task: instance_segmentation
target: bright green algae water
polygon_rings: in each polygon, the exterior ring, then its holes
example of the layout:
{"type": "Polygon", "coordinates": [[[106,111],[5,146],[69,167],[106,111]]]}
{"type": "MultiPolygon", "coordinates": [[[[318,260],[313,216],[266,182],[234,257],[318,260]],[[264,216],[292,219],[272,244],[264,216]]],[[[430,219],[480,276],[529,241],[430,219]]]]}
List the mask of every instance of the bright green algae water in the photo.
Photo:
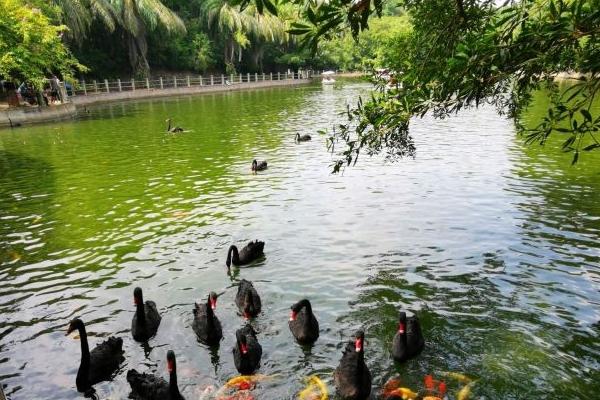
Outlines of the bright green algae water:
{"type": "MultiPolygon", "coordinates": [[[[180,388],[187,399],[197,399],[207,385],[220,386],[236,374],[231,353],[235,330],[243,324],[234,307],[235,282],[242,278],[253,280],[263,300],[263,314],[254,321],[264,352],[259,373],[276,376],[260,384],[253,394],[260,399],[293,399],[304,386],[303,377],[317,373],[333,389],[332,371],[340,360],[343,344],[358,327],[366,330],[366,358],[377,392],[389,378],[400,376],[404,386],[419,390],[424,375],[455,371],[476,379],[471,396],[484,399],[591,399],[600,392],[600,154],[584,154],[576,166],[570,167],[571,155],[558,152],[559,140],[544,147],[524,147],[510,124],[489,108],[467,111],[447,120],[421,119],[411,125],[418,149],[417,157],[393,163],[366,157],[342,175],[330,175],[332,158],[317,130],[331,127],[340,117],[336,114],[369,90],[366,84],[348,82],[333,88],[318,85],[95,106],[75,121],[0,131],[0,379],[11,399],[78,399],[74,381],[80,358],[79,342],[63,335],[69,320],[78,315],[87,322],[91,347],[111,334],[123,337],[126,361],[113,381],[95,385],[100,398],[125,399],[130,391],[124,375],[129,367],[166,376],[165,355],[168,348],[176,351],[180,388]],[[399,307],[418,310],[428,345],[419,357],[399,366],[391,360],[390,349],[399,307]],[[226,333],[219,350],[211,350],[198,343],[191,328],[193,303],[214,290],[220,293],[217,312],[226,333]],[[139,284],[146,298],[156,301],[163,317],[158,335],[146,346],[133,342],[129,330],[134,310],[132,291],[139,284]],[[290,305],[303,297],[310,298],[321,326],[321,337],[311,349],[295,345],[287,326],[290,305]],[[226,248],[256,238],[266,241],[266,258],[254,266],[225,273],[226,248]],[[270,169],[255,176],[249,172],[252,158],[267,159],[270,169]],[[167,116],[191,132],[174,135],[164,133],[167,116]],[[294,132],[313,134],[313,142],[294,144],[294,132]]],[[[451,398],[462,385],[447,378],[451,398]]],[[[545,107],[532,108],[530,119],[535,120],[545,107]]]]}

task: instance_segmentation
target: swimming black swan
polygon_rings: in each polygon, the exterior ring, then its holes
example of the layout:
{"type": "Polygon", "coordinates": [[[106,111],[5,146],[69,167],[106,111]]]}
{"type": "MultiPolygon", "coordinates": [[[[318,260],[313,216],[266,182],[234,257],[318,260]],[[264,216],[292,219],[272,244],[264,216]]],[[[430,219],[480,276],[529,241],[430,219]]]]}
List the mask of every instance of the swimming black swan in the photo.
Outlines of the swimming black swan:
{"type": "Polygon", "coordinates": [[[235,302],[240,312],[246,320],[257,316],[261,311],[261,299],[253,285],[252,282],[242,279],[239,284],[235,302]]]}
{"type": "Polygon", "coordinates": [[[217,302],[217,294],[211,291],[205,304],[200,304],[196,303],[193,311],[194,315],[194,319],[192,327],[201,342],[210,345],[218,344],[223,337],[221,324],[214,312],[217,302]]]}
{"type": "Polygon", "coordinates": [[[160,324],[161,318],[158,312],[155,302],[151,301],[146,301],[144,304],[142,289],[137,286],[134,290],[134,302],[136,306],[136,311],[132,320],[132,333],[135,340],[138,341],[145,342],[153,336],[155,335],[160,324]]]}
{"type": "Polygon", "coordinates": [[[263,252],[265,243],[261,241],[256,240],[248,243],[240,252],[235,245],[230,246],[228,250],[227,258],[226,263],[227,267],[230,267],[232,263],[237,266],[247,264],[257,259],[263,255],[263,252]]]}
{"type": "Polygon", "coordinates": [[[298,342],[302,344],[307,344],[315,342],[319,336],[319,325],[317,320],[312,311],[311,303],[306,298],[291,306],[291,314],[289,322],[289,327],[292,333],[298,342]]]}
{"type": "Polygon", "coordinates": [[[392,352],[393,358],[397,361],[405,361],[416,356],[423,350],[425,342],[422,333],[419,321],[417,315],[407,318],[405,311],[401,311],[399,315],[399,323],[398,330],[393,339],[392,348],[392,352]]]}
{"type": "Polygon", "coordinates": [[[252,374],[259,366],[262,353],[262,348],[256,337],[256,333],[250,325],[247,325],[236,331],[236,344],[233,349],[234,363],[239,373],[245,375],[252,374]]]}
{"type": "Polygon", "coordinates": [[[371,375],[369,370],[364,361],[364,332],[358,331],[355,335],[355,341],[348,342],[345,349],[339,365],[334,372],[334,383],[338,393],[343,399],[360,400],[367,399],[371,391],[371,375]]]}
{"type": "Polygon", "coordinates": [[[183,396],[180,394],[177,383],[176,364],[175,354],[171,349],[167,353],[167,369],[169,373],[169,384],[162,377],[158,377],[151,374],[140,373],[133,369],[128,371],[127,376],[127,380],[131,386],[132,392],[129,398],[143,400],[184,400],[183,396]]]}
{"type": "Polygon", "coordinates": [[[252,170],[253,172],[266,170],[267,168],[267,163],[266,161],[262,161],[258,162],[255,158],[252,163],[252,170]]]}
{"type": "Polygon", "coordinates": [[[90,352],[84,323],[77,317],[70,322],[66,335],[68,335],[75,330],[78,330],[81,344],[81,363],[77,374],[76,381],[77,390],[81,392],[88,392],[94,384],[110,379],[112,374],[118,369],[119,365],[124,359],[122,347],[123,342],[121,338],[109,337],[106,341],[99,344],[90,352]]]}
{"type": "Polygon", "coordinates": [[[170,118],[165,121],[168,122],[167,131],[172,133],[183,132],[184,130],[184,129],[178,126],[173,126],[172,128],[171,123],[172,119],[170,118]]]}
{"type": "Polygon", "coordinates": [[[309,141],[311,140],[311,136],[307,134],[303,135],[301,135],[298,133],[296,133],[295,140],[297,142],[302,142],[309,141]]]}

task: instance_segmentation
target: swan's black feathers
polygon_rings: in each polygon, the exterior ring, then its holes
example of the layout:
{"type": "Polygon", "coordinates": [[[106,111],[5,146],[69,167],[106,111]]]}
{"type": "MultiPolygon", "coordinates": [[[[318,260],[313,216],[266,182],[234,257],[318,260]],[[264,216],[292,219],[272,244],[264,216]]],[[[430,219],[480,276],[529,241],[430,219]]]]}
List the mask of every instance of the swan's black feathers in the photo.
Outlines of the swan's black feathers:
{"type": "Polygon", "coordinates": [[[221,323],[214,313],[209,313],[208,308],[211,306],[207,304],[200,304],[196,303],[194,309],[193,308],[194,319],[192,327],[200,341],[206,344],[217,344],[223,336],[221,323]],[[209,324],[209,318],[212,318],[213,324],[209,324]]]}
{"type": "Polygon", "coordinates": [[[354,342],[348,342],[344,349],[342,357],[338,366],[334,372],[334,383],[338,394],[342,399],[361,400],[368,399],[371,392],[372,378],[369,370],[364,361],[364,354],[356,352],[354,342]]]}
{"type": "Polygon", "coordinates": [[[107,340],[99,344],[93,349],[90,352],[90,363],[91,367],[90,372],[90,384],[94,384],[102,381],[108,379],[124,359],[122,347],[124,341],[120,338],[110,337],[107,340]]]}
{"type": "Polygon", "coordinates": [[[240,334],[246,337],[247,353],[243,355],[236,340],[233,350],[234,362],[237,370],[241,374],[252,374],[259,367],[262,354],[262,347],[258,341],[254,330],[250,325],[246,325],[236,331],[236,337],[240,334]]]}
{"type": "Polygon", "coordinates": [[[252,283],[252,282],[242,279],[239,284],[238,289],[236,296],[235,302],[238,308],[243,315],[248,307],[247,297],[250,297],[253,308],[248,310],[251,317],[255,317],[261,312],[262,306],[260,297],[257,292],[252,283]]]}
{"type": "Polygon", "coordinates": [[[151,374],[141,373],[138,372],[134,369],[127,371],[127,380],[132,388],[132,392],[129,398],[144,400],[165,400],[170,399],[169,383],[162,378],[151,374]]]}
{"type": "Polygon", "coordinates": [[[297,341],[302,344],[307,344],[312,343],[318,339],[319,335],[319,325],[317,320],[313,313],[308,300],[304,300],[292,306],[292,311],[296,307],[300,307],[302,302],[308,303],[308,306],[303,306],[296,314],[295,320],[290,320],[288,323],[290,330],[297,341]]]}
{"type": "Polygon", "coordinates": [[[159,327],[161,321],[161,317],[159,313],[155,301],[145,301],[144,306],[145,323],[141,325],[138,321],[137,309],[132,320],[132,333],[135,340],[140,341],[146,341],[155,335],[159,327]]]}

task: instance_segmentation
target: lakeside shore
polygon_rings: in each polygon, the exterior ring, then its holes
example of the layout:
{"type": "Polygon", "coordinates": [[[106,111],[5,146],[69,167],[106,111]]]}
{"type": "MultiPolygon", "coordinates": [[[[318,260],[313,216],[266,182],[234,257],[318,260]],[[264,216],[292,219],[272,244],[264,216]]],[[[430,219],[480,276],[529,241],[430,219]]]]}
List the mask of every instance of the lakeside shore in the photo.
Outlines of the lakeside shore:
{"type": "Polygon", "coordinates": [[[28,107],[10,108],[0,112],[0,128],[6,128],[71,119],[77,114],[77,110],[88,105],[141,99],[167,97],[186,95],[199,95],[210,93],[257,89],[277,87],[292,86],[311,83],[315,79],[307,78],[301,79],[288,79],[282,80],[236,83],[229,85],[197,86],[158,89],[154,88],[141,90],[104,93],[71,96],[68,103],[46,107],[28,107]]]}

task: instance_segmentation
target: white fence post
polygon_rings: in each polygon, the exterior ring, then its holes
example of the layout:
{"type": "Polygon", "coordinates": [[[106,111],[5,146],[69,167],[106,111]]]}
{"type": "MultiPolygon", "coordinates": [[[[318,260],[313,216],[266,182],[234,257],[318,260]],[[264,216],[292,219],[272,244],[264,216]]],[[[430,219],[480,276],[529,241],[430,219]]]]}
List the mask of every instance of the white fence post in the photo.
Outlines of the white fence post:
{"type": "Polygon", "coordinates": [[[98,91],[97,81],[95,80],[93,81],[95,92],[96,94],[98,91]]]}
{"type": "Polygon", "coordinates": [[[224,85],[225,85],[225,78],[223,74],[221,76],[221,84],[224,85]]]}
{"type": "Polygon", "coordinates": [[[199,85],[202,86],[203,86],[203,79],[201,75],[199,75],[199,85]]]}
{"type": "Polygon", "coordinates": [[[265,74],[263,71],[262,76],[262,81],[265,81],[265,74]]]}
{"type": "Polygon", "coordinates": [[[159,78],[160,82],[160,89],[163,89],[163,81],[162,77],[159,78]]]}
{"type": "Polygon", "coordinates": [[[178,77],[174,76],[174,88],[177,88],[177,78],[178,77]]]}
{"type": "Polygon", "coordinates": [[[108,93],[110,93],[108,81],[107,79],[104,80],[106,91],[108,93]]]}
{"type": "Polygon", "coordinates": [[[135,81],[132,77],[131,82],[132,91],[135,91],[135,81]]]}
{"type": "Polygon", "coordinates": [[[187,79],[187,87],[188,87],[192,86],[190,84],[190,78],[188,74],[187,79]]]}
{"type": "Polygon", "coordinates": [[[122,90],[121,82],[120,78],[117,79],[118,87],[118,91],[121,92],[122,90]]]}
{"type": "Polygon", "coordinates": [[[259,74],[255,73],[255,82],[259,81],[258,80],[258,75],[259,74]]]}
{"type": "Polygon", "coordinates": [[[247,81],[249,84],[250,80],[250,73],[247,73],[247,81]]]}
{"type": "Polygon", "coordinates": [[[210,75],[210,85],[213,86],[214,84],[214,82],[213,75],[210,75]]]}
{"type": "Polygon", "coordinates": [[[280,80],[280,72],[278,72],[277,75],[277,80],[280,80]]]}
{"type": "Polygon", "coordinates": [[[146,84],[147,90],[150,90],[150,86],[149,79],[150,78],[146,77],[146,84]]]}
{"type": "Polygon", "coordinates": [[[88,96],[87,95],[87,91],[86,84],[85,80],[81,81],[83,82],[82,87],[83,87],[84,95],[88,96]]]}

